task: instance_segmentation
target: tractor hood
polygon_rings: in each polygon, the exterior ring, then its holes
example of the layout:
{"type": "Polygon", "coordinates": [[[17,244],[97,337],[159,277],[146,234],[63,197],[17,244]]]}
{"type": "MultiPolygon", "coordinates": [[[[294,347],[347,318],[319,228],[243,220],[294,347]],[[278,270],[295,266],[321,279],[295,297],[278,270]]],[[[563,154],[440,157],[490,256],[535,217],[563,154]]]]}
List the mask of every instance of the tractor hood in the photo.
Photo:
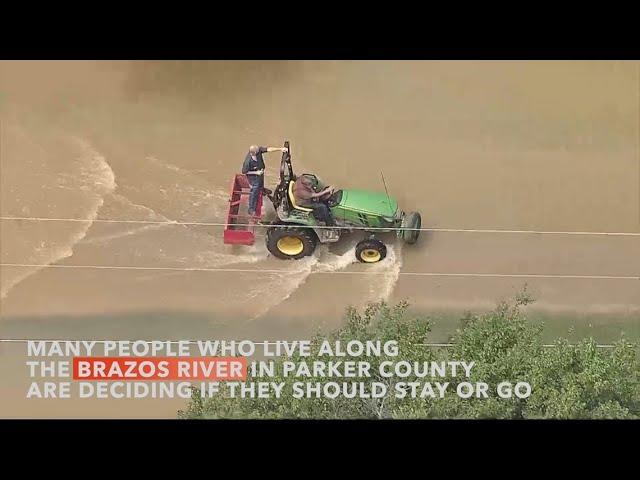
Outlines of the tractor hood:
{"type": "Polygon", "coordinates": [[[384,193],[358,190],[342,190],[342,196],[340,204],[343,208],[368,214],[385,217],[392,217],[396,214],[398,207],[396,200],[388,196],[384,193]]]}

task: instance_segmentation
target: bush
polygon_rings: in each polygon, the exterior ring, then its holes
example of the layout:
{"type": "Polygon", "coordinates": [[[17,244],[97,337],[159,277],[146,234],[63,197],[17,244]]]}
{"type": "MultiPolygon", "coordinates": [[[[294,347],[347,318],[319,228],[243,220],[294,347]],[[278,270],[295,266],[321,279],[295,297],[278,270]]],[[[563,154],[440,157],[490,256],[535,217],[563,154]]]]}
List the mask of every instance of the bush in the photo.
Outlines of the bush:
{"type": "MultiPolygon", "coordinates": [[[[488,418],[511,419],[542,418],[573,419],[582,418],[640,418],[640,372],[637,346],[621,338],[612,349],[598,348],[594,339],[586,339],[573,346],[563,339],[558,339],[551,348],[542,344],[542,327],[528,323],[520,308],[532,300],[524,293],[510,303],[502,303],[492,312],[480,315],[467,314],[452,339],[453,347],[446,349],[425,347],[431,327],[428,319],[409,317],[407,302],[391,307],[384,303],[370,305],[361,313],[352,308],[347,310],[345,326],[325,336],[319,334],[313,339],[312,356],[287,358],[293,361],[328,360],[316,357],[320,343],[324,340],[347,342],[351,340],[397,340],[400,353],[399,357],[367,357],[374,373],[383,360],[402,360],[422,362],[455,360],[474,361],[471,378],[447,378],[450,392],[444,398],[428,399],[394,398],[394,385],[400,381],[438,381],[438,378],[355,378],[348,381],[385,382],[390,393],[383,399],[311,398],[296,399],[286,393],[279,399],[228,398],[224,395],[203,399],[196,388],[187,410],[179,412],[180,418],[287,418],[310,419],[391,418],[488,418]],[[504,399],[496,397],[462,399],[452,393],[458,381],[486,382],[494,393],[498,383],[505,380],[529,382],[533,393],[526,399],[504,399]]],[[[284,392],[301,379],[282,376],[282,358],[277,361],[279,375],[269,381],[286,383],[284,392]]]]}

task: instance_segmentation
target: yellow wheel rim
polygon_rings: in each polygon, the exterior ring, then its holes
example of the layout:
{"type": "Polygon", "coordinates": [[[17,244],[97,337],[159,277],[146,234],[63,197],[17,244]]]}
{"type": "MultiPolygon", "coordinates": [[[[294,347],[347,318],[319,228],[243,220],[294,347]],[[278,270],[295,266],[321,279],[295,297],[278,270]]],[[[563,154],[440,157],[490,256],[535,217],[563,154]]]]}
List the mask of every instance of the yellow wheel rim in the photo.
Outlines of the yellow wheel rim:
{"type": "Polygon", "coordinates": [[[286,255],[292,256],[300,254],[304,249],[304,245],[301,239],[297,237],[291,236],[284,236],[277,241],[277,247],[279,251],[286,255]]]}
{"type": "Polygon", "coordinates": [[[374,263],[380,261],[381,257],[381,256],[380,252],[374,249],[364,249],[361,253],[360,255],[362,260],[367,263],[374,263]]]}

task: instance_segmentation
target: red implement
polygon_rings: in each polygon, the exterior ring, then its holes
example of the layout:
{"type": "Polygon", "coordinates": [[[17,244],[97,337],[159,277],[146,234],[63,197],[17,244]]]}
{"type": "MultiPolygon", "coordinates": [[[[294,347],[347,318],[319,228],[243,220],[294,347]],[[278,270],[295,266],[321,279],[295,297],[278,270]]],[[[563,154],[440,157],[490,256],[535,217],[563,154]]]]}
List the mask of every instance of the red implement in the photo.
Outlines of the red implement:
{"type": "Polygon", "coordinates": [[[244,245],[253,245],[255,241],[255,223],[261,218],[262,212],[263,196],[261,193],[258,197],[255,216],[248,216],[248,202],[251,187],[245,174],[236,174],[231,187],[231,193],[229,201],[229,208],[223,238],[225,244],[244,245]]]}

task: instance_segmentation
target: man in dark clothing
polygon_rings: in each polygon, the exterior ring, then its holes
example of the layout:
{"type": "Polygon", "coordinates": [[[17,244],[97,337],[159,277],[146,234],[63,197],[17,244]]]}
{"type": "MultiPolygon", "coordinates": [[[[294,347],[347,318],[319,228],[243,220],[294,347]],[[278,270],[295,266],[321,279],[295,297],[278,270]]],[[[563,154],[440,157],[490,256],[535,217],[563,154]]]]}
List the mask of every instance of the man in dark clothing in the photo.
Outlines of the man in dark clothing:
{"type": "Polygon", "coordinates": [[[265,163],[262,155],[269,152],[278,151],[284,152],[288,149],[277,147],[268,147],[252,145],[249,150],[245,158],[242,169],[242,173],[246,175],[251,186],[248,213],[250,217],[255,215],[258,198],[262,193],[264,185],[264,177],[265,163]]]}
{"type": "Polygon", "coordinates": [[[332,195],[335,190],[331,185],[318,192],[314,191],[314,184],[311,179],[303,175],[296,179],[293,189],[293,193],[297,205],[304,207],[313,209],[313,214],[316,219],[323,222],[328,226],[336,226],[329,207],[325,202],[332,195]]]}

